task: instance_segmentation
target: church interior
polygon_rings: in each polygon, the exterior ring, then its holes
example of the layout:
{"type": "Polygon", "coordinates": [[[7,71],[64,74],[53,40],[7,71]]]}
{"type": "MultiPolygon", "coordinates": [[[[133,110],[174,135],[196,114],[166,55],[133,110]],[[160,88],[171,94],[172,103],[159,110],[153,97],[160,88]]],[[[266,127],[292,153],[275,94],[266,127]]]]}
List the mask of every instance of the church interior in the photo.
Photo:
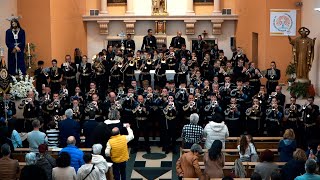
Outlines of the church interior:
{"type": "MultiPolygon", "coordinates": [[[[302,106],[312,97],[315,105],[320,105],[320,6],[320,0],[0,0],[1,7],[0,16],[0,38],[1,60],[9,65],[9,59],[10,53],[6,44],[6,31],[11,25],[7,18],[16,16],[25,33],[25,63],[31,58],[30,64],[26,64],[26,73],[33,77],[39,61],[43,61],[45,67],[51,67],[52,59],[56,59],[56,64],[64,66],[66,55],[70,55],[72,62],[75,55],[75,49],[80,50],[82,55],[86,55],[89,63],[94,64],[97,57],[103,49],[108,49],[110,45],[117,51],[123,47],[129,33],[134,42],[133,59],[136,51],[149,46],[149,42],[144,42],[150,29],[156,39],[155,49],[160,50],[164,43],[168,50],[179,33],[185,41],[185,48],[191,53],[196,51],[200,36],[210,50],[216,45],[222,50],[226,59],[231,61],[241,48],[241,54],[247,56],[243,64],[253,63],[259,71],[259,81],[257,95],[261,84],[267,85],[273,82],[277,83],[273,88],[280,86],[284,97],[282,105],[288,104],[291,113],[292,96],[302,91],[292,84],[308,84],[301,96],[293,99],[302,106]],[[278,80],[269,75],[270,64],[276,64],[278,80]],[[303,38],[303,32],[309,37],[307,50],[302,47],[307,42],[298,38],[303,38]],[[32,43],[32,56],[26,56],[32,43]],[[301,28],[306,26],[307,30],[302,32],[301,28]],[[288,72],[292,66],[295,72],[288,72]],[[304,52],[308,56],[302,58],[304,52]]],[[[161,129],[156,129],[157,135],[150,138],[151,147],[146,150],[130,153],[133,149],[129,143],[129,158],[126,164],[126,179],[139,180],[159,180],[180,179],[176,163],[180,157],[189,152],[190,148],[183,148],[181,134],[177,135],[177,152],[172,151],[167,153],[159,146],[161,129]]],[[[282,161],[278,142],[283,140],[282,134],[270,135],[262,132],[257,136],[253,137],[257,155],[268,149],[274,154],[274,163],[281,168],[287,163],[282,161]]],[[[239,158],[239,134],[232,135],[228,126],[230,134],[223,141],[224,164],[223,171],[224,176],[234,176],[235,160],[239,158]]],[[[22,147],[13,152],[18,158],[21,170],[25,165],[24,156],[30,149],[22,147]]],[[[247,175],[241,179],[249,179],[255,171],[256,162],[242,162],[247,175]]],[[[203,173],[211,170],[205,170],[204,156],[200,156],[197,160],[203,173]]],[[[173,81],[180,72],[172,70],[165,76],[173,81]]],[[[223,178],[211,178],[197,177],[183,178],[187,180],[205,179],[216,180],[223,178]]],[[[17,110],[17,120],[24,118],[22,110],[17,110]]],[[[141,143],[147,141],[139,134],[133,133],[141,143]]],[[[58,158],[58,150],[50,150],[49,152],[53,157],[58,158]]],[[[107,174],[107,179],[114,179],[115,175],[110,170],[107,174]]],[[[136,80],[141,89],[143,84],[139,81],[140,77],[137,73],[136,80]]],[[[82,147],[83,152],[91,152],[92,148],[82,147]]],[[[319,115],[315,124],[319,131],[320,127],[319,115]]],[[[319,142],[318,150],[320,159],[320,142],[319,136],[314,138],[319,142]]],[[[277,95],[278,91],[274,94],[268,92],[270,99],[277,95]]],[[[180,134],[183,126],[178,125],[177,130],[180,134]]],[[[187,77],[185,84],[190,84],[191,78],[187,77]]],[[[295,136],[302,136],[306,135],[298,131],[295,136]]],[[[242,73],[246,74],[251,68],[247,67],[242,73]]],[[[155,76],[150,79],[155,87],[155,76]]],[[[103,87],[103,81],[100,86],[107,92],[108,87],[103,87]]],[[[158,114],[154,113],[150,119],[156,118],[158,114]]],[[[203,151],[207,152],[207,148],[203,145],[203,151]]],[[[245,109],[244,114],[239,116],[246,118],[245,109]]],[[[304,149],[310,154],[311,149],[304,149]]],[[[87,138],[81,137],[83,143],[87,138]]],[[[204,116],[202,112],[198,111],[199,115],[204,116]]],[[[19,132],[22,137],[27,135],[19,132]]],[[[223,107],[222,114],[226,113],[223,107]]]]}

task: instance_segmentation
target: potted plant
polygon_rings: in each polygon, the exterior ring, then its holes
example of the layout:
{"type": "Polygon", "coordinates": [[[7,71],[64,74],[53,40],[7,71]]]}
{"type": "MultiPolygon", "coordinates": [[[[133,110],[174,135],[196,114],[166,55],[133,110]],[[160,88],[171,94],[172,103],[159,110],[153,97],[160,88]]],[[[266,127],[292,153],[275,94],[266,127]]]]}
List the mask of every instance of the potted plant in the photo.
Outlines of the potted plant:
{"type": "Polygon", "coordinates": [[[286,70],[286,74],[289,78],[288,79],[288,84],[290,87],[295,80],[296,74],[296,68],[294,64],[295,63],[289,62],[291,63],[287,66],[286,70]]]}
{"type": "Polygon", "coordinates": [[[305,83],[297,82],[298,83],[293,83],[292,86],[288,87],[288,91],[290,91],[290,94],[296,96],[297,98],[302,97],[307,97],[309,89],[309,84],[305,83]]]}

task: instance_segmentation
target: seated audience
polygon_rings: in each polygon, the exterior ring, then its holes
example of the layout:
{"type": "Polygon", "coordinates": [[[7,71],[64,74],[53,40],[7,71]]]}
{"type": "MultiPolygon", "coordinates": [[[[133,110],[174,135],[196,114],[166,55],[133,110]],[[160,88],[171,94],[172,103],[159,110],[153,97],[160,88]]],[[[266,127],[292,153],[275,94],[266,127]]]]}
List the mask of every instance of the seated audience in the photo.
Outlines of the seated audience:
{"type": "Polygon", "coordinates": [[[1,179],[10,180],[15,180],[18,178],[18,174],[20,170],[18,160],[15,160],[10,158],[11,150],[9,145],[7,144],[3,144],[1,147],[1,153],[3,157],[0,160],[0,175],[1,179]]]}
{"type": "Polygon", "coordinates": [[[70,155],[71,159],[71,168],[72,166],[75,170],[77,172],[80,167],[84,164],[83,157],[83,152],[74,145],[76,145],[76,141],[75,137],[71,136],[67,138],[67,146],[60,151],[59,154],[66,152],[70,155]]]}
{"type": "MultiPolygon", "coordinates": [[[[60,141],[60,147],[65,147],[67,144],[66,145],[67,139],[70,135],[71,136],[75,137],[76,141],[76,142],[80,143],[80,126],[78,122],[73,119],[72,120],[73,114],[73,110],[71,109],[67,109],[65,112],[67,119],[60,121],[58,125],[60,133],[59,137],[60,141]]],[[[82,160],[82,155],[81,158],[82,160]]]]}
{"type": "Polygon", "coordinates": [[[36,165],[37,165],[45,170],[45,172],[48,178],[48,180],[51,180],[52,178],[52,170],[56,165],[56,161],[52,156],[47,153],[48,149],[48,146],[46,144],[42,144],[38,146],[39,153],[39,157],[36,163],[36,165]]]}
{"type": "Polygon", "coordinates": [[[71,161],[71,157],[70,157],[69,153],[65,152],[61,152],[56,160],[57,167],[53,168],[52,173],[52,180],[77,180],[76,176],[76,172],[74,168],[70,166],[71,161]]]}
{"type": "Polygon", "coordinates": [[[239,151],[240,160],[243,162],[249,162],[251,161],[251,157],[256,156],[257,156],[256,148],[255,148],[253,143],[249,141],[249,139],[247,135],[241,135],[240,138],[240,145],[237,146],[237,148],[239,151]]]}
{"type": "Polygon", "coordinates": [[[280,140],[278,147],[278,151],[280,154],[280,161],[285,162],[287,162],[293,158],[293,152],[296,150],[297,146],[295,139],[295,135],[293,130],[291,129],[286,129],[284,135],[283,133],[283,138],[284,139],[280,140]]]}
{"type": "Polygon", "coordinates": [[[85,163],[85,164],[80,167],[77,173],[77,179],[80,180],[99,180],[97,179],[101,180],[99,170],[95,165],[91,163],[92,157],[93,156],[89,153],[85,153],[87,154],[84,154],[83,159],[85,163]]]}
{"type": "Polygon", "coordinates": [[[305,153],[302,149],[298,148],[297,148],[295,152],[293,154],[293,158],[284,165],[281,170],[282,180],[291,180],[300,175],[305,173],[305,163],[307,159],[307,157],[305,153]]]}
{"type": "Polygon", "coordinates": [[[51,148],[58,148],[59,146],[59,131],[60,130],[56,129],[56,123],[54,121],[50,121],[48,124],[48,128],[49,128],[46,132],[48,139],[48,147],[51,148]]]}
{"type": "Polygon", "coordinates": [[[101,154],[102,146],[101,144],[94,144],[92,147],[92,153],[93,151],[92,158],[92,164],[94,164],[96,168],[98,168],[100,175],[99,174],[100,180],[106,180],[106,174],[108,170],[108,166],[107,162],[101,154]]]}
{"type": "Polygon", "coordinates": [[[201,143],[203,133],[203,129],[199,124],[198,126],[199,119],[199,115],[195,113],[194,113],[190,115],[190,124],[184,125],[183,129],[182,130],[182,137],[183,141],[182,148],[185,149],[190,149],[193,144],[196,143],[201,143]]]}
{"type": "Polygon", "coordinates": [[[211,148],[208,151],[208,153],[205,153],[204,157],[204,161],[205,169],[204,171],[206,176],[206,179],[215,178],[222,178],[224,175],[223,171],[224,163],[224,156],[222,152],[221,153],[222,146],[222,142],[218,140],[215,140],[212,144],[211,148]]]}
{"type": "Polygon", "coordinates": [[[176,164],[176,168],[177,174],[180,179],[185,178],[201,178],[202,174],[201,170],[199,165],[198,158],[200,154],[203,154],[203,151],[200,145],[198,144],[193,144],[189,152],[184,153],[177,161],[176,164]]]}
{"type": "Polygon", "coordinates": [[[271,173],[270,180],[282,180],[281,174],[277,171],[274,171],[271,173]]]}
{"type": "Polygon", "coordinates": [[[203,132],[204,132],[205,144],[205,148],[208,149],[210,148],[214,140],[220,140],[223,144],[223,150],[225,147],[225,139],[229,137],[229,133],[228,128],[225,124],[224,121],[224,117],[219,113],[215,113],[212,120],[206,125],[203,132]]]}
{"type": "Polygon", "coordinates": [[[87,120],[87,121],[83,123],[83,133],[86,139],[85,142],[85,147],[88,148],[92,147],[93,143],[92,142],[92,133],[97,125],[98,125],[98,123],[95,119],[95,112],[93,111],[91,111],[87,114],[89,114],[89,120],[87,120]]]}
{"type": "Polygon", "coordinates": [[[44,169],[36,164],[37,160],[36,154],[33,152],[29,152],[31,153],[27,153],[25,157],[26,165],[21,171],[20,178],[18,179],[23,180],[47,180],[48,178],[46,173],[44,169]]]}
{"type": "MultiPolygon", "coordinates": [[[[0,145],[7,144],[9,145],[11,150],[14,151],[14,147],[11,140],[8,137],[8,131],[9,133],[8,127],[7,127],[5,118],[1,117],[0,118],[0,145]]],[[[1,153],[0,156],[1,158],[1,153]]]]}
{"type": "Polygon", "coordinates": [[[262,180],[269,180],[270,178],[271,173],[276,170],[277,170],[278,166],[274,163],[273,164],[274,159],[274,155],[273,152],[267,149],[262,152],[261,151],[260,158],[260,163],[258,163],[255,167],[254,172],[256,172],[260,174],[262,178],[262,180]]]}
{"type": "Polygon", "coordinates": [[[306,173],[295,178],[295,180],[320,180],[320,175],[317,175],[316,172],[317,168],[317,164],[315,160],[313,159],[308,159],[305,164],[305,167],[306,173]]]}
{"type": "Polygon", "coordinates": [[[41,144],[46,144],[48,141],[46,134],[42,132],[39,130],[41,125],[39,120],[35,120],[32,122],[33,130],[34,131],[29,132],[27,136],[27,139],[29,143],[29,147],[31,152],[38,152],[38,146],[41,144]]]}

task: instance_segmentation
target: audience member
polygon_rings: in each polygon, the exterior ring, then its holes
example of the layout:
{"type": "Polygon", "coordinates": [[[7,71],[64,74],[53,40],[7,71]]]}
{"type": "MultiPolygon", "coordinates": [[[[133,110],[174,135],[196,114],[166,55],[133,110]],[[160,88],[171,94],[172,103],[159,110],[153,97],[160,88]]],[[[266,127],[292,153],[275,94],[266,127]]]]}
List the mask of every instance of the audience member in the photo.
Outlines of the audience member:
{"type": "MultiPolygon", "coordinates": [[[[14,147],[11,140],[8,137],[8,131],[9,131],[7,126],[6,124],[6,120],[2,117],[0,117],[0,145],[7,144],[9,145],[11,150],[14,151],[14,147]]],[[[1,154],[0,156],[1,158],[1,154]]]]}
{"type": "Polygon", "coordinates": [[[320,175],[317,175],[316,172],[317,168],[317,164],[315,160],[313,159],[308,159],[305,164],[305,169],[306,173],[295,178],[295,180],[320,180],[320,175]]]}
{"type": "Polygon", "coordinates": [[[80,167],[77,173],[77,179],[80,180],[99,180],[97,179],[101,180],[101,179],[100,175],[99,170],[95,165],[91,163],[92,159],[92,155],[88,153],[86,153],[85,155],[84,153],[83,159],[85,163],[85,164],[80,167]]]}
{"type": "Polygon", "coordinates": [[[18,174],[20,170],[18,161],[10,158],[11,150],[9,145],[7,144],[3,144],[1,147],[1,153],[3,156],[0,160],[0,179],[9,180],[15,180],[18,178],[18,174]]]}
{"type": "Polygon", "coordinates": [[[250,162],[252,156],[257,156],[256,148],[255,148],[253,143],[248,141],[250,140],[249,139],[247,135],[241,135],[240,138],[240,145],[237,146],[237,148],[239,151],[240,160],[243,162],[250,162]]]}
{"type": "Polygon", "coordinates": [[[19,134],[15,129],[15,123],[11,121],[8,121],[8,136],[11,140],[12,144],[15,149],[18,148],[22,148],[22,142],[21,138],[19,134]]]}
{"type": "Polygon", "coordinates": [[[190,124],[184,125],[183,129],[182,130],[182,137],[183,141],[182,148],[186,149],[190,149],[193,144],[196,143],[200,143],[202,139],[203,132],[203,128],[199,125],[198,126],[199,119],[199,115],[195,113],[194,113],[190,115],[190,124]]]}
{"type": "Polygon", "coordinates": [[[48,139],[48,147],[51,148],[58,148],[59,146],[59,132],[61,132],[57,129],[56,128],[56,123],[54,121],[50,121],[48,124],[48,128],[49,128],[46,132],[48,139]]]}
{"type": "Polygon", "coordinates": [[[27,139],[29,143],[29,147],[31,152],[38,152],[38,146],[41,144],[46,144],[48,141],[48,139],[45,133],[44,133],[39,130],[41,126],[40,123],[40,121],[36,119],[37,120],[33,120],[32,125],[33,127],[33,131],[29,132],[27,136],[27,139]]]}
{"type": "Polygon", "coordinates": [[[224,121],[224,117],[219,113],[215,113],[211,122],[210,120],[209,122],[205,127],[203,133],[204,131],[205,144],[205,148],[208,149],[210,148],[214,140],[220,140],[223,144],[223,150],[225,147],[225,139],[229,137],[229,133],[228,128],[225,124],[224,121]]]}
{"type": "MultiPolygon", "coordinates": [[[[73,114],[73,110],[71,109],[67,109],[65,112],[67,119],[60,121],[58,125],[60,133],[59,137],[60,141],[60,147],[64,147],[66,146],[67,138],[71,136],[75,137],[76,141],[76,142],[80,143],[80,126],[78,122],[73,119],[72,120],[73,114]]],[[[82,155],[81,158],[82,160],[82,155]]]]}
{"type": "Polygon", "coordinates": [[[95,119],[95,112],[93,111],[89,111],[89,121],[88,119],[85,123],[84,121],[83,128],[83,133],[86,139],[85,142],[85,147],[88,148],[92,147],[93,143],[92,142],[92,133],[97,125],[98,125],[98,123],[95,119]]]}
{"type": "Polygon", "coordinates": [[[130,128],[130,124],[126,124],[127,132],[128,130],[128,135],[120,135],[120,130],[116,127],[112,129],[112,135],[110,139],[107,143],[107,146],[105,152],[106,156],[110,156],[113,163],[113,172],[115,180],[126,180],[126,163],[129,158],[127,143],[133,139],[134,139],[134,137],[132,129],[130,128]]]}
{"type": "Polygon", "coordinates": [[[203,154],[203,151],[200,145],[198,144],[193,144],[190,149],[190,151],[185,153],[177,160],[176,164],[176,168],[177,174],[180,179],[185,178],[201,178],[202,174],[201,170],[199,165],[198,158],[200,154],[203,154]]]}
{"type": "Polygon", "coordinates": [[[274,155],[273,152],[267,149],[262,152],[261,151],[260,158],[260,163],[258,163],[255,167],[254,172],[256,172],[260,174],[262,178],[262,180],[269,180],[270,178],[271,173],[276,170],[277,170],[278,166],[274,163],[273,164],[274,159],[274,155]]]}
{"type": "Polygon", "coordinates": [[[25,165],[21,171],[20,178],[18,179],[23,180],[47,180],[48,178],[46,173],[44,169],[36,164],[37,160],[36,154],[33,152],[29,152],[31,153],[27,153],[25,157],[26,167],[25,165]]]}
{"type": "Polygon", "coordinates": [[[280,154],[280,161],[285,162],[287,162],[293,158],[293,152],[296,150],[297,146],[295,139],[295,135],[293,129],[286,129],[284,135],[283,133],[283,138],[284,139],[280,140],[278,147],[278,151],[280,154]]]}
{"type": "Polygon", "coordinates": [[[221,179],[223,180],[234,180],[234,178],[230,176],[225,176],[225,177],[221,179]]]}
{"type": "Polygon", "coordinates": [[[76,172],[74,168],[70,166],[71,161],[71,157],[70,157],[69,153],[65,152],[61,152],[56,160],[57,167],[53,168],[52,173],[52,180],[76,180],[76,172]]]}
{"type": "Polygon", "coordinates": [[[281,174],[277,171],[274,171],[271,173],[270,180],[282,180],[281,174]]]}
{"type": "Polygon", "coordinates": [[[76,140],[74,136],[69,136],[67,140],[67,146],[61,150],[59,154],[66,152],[70,155],[71,159],[71,168],[72,166],[75,170],[77,172],[80,167],[84,164],[83,157],[83,152],[75,146],[76,144],[76,140]]]}
{"type": "Polygon", "coordinates": [[[307,159],[307,157],[305,153],[302,149],[298,148],[297,148],[295,152],[293,154],[293,159],[289,161],[283,166],[281,170],[282,180],[291,180],[300,175],[305,173],[305,163],[307,159]]]}
{"type": "Polygon", "coordinates": [[[205,168],[204,172],[206,176],[206,179],[215,178],[220,178],[224,177],[223,169],[224,165],[224,156],[222,152],[221,153],[222,146],[222,142],[218,140],[215,140],[212,144],[211,148],[208,151],[208,153],[205,153],[204,158],[204,162],[205,168]]]}
{"type": "Polygon", "coordinates": [[[91,138],[92,136],[92,142],[95,144],[101,144],[102,146],[102,150],[101,150],[103,158],[104,156],[105,158],[105,153],[106,145],[111,136],[111,131],[107,125],[103,122],[99,122],[98,124],[92,133],[91,138]]]}
{"type": "Polygon", "coordinates": [[[56,165],[56,161],[52,156],[47,153],[48,149],[48,146],[46,144],[42,144],[38,146],[39,153],[39,157],[36,163],[36,165],[37,165],[45,170],[45,172],[48,178],[48,180],[51,180],[52,178],[52,170],[56,165]]]}
{"type": "Polygon", "coordinates": [[[92,147],[92,153],[93,151],[92,158],[92,164],[94,164],[96,168],[98,168],[100,175],[99,174],[100,180],[106,180],[106,174],[108,170],[108,166],[107,162],[101,154],[102,146],[101,144],[94,144],[92,147]]]}
{"type": "Polygon", "coordinates": [[[253,172],[250,178],[250,180],[262,180],[262,178],[260,174],[256,172],[253,172]]]}

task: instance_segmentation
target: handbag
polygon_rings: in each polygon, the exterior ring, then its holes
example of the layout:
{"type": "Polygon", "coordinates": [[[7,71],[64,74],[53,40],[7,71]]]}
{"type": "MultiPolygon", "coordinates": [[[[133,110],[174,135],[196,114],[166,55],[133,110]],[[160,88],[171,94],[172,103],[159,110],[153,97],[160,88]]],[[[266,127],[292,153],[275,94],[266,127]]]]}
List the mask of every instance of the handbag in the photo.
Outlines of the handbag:
{"type": "Polygon", "coordinates": [[[91,171],[85,176],[83,180],[84,180],[91,174],[94,169],[95,164],[93,164],[91,171]]]}

